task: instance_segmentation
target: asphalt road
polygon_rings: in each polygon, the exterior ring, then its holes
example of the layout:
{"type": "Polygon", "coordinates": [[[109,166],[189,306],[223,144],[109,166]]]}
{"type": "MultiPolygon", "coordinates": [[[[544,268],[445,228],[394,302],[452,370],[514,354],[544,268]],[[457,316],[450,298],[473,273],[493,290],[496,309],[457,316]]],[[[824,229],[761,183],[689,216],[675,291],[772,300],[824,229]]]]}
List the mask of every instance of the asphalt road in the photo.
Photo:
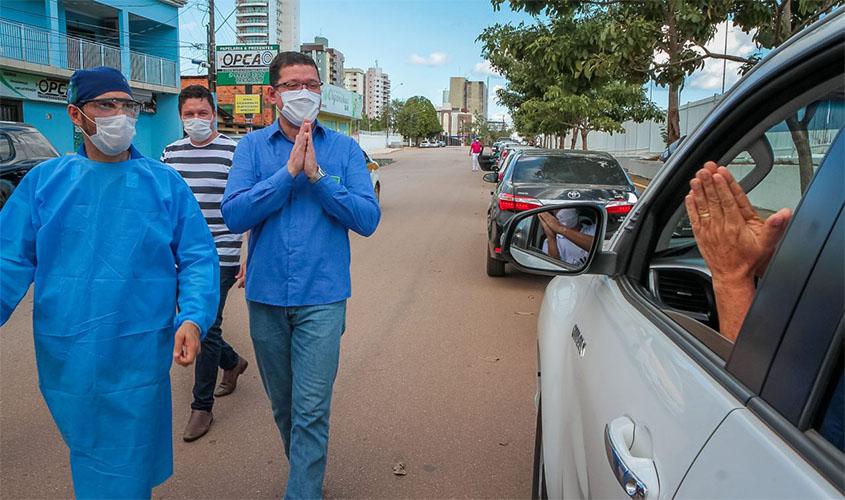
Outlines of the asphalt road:
{"type": "MultiPolygon", "coordinates": [[[[536,314],[548,279],[515,273],[499,279],[487,278],[484,266],[486,209],[491,186],[471,171],[466,149],[404,150],[394,155],[396,162],[381,170],[383,220],[372,238],[352,237],[353,295],[348,304],[348,319],[334,396],[329,457],[324,492],[329,498],[524,498],[530,495],[534,416],[536,314]],[[406,476],[393,475],[393,467],[400,462],[405,464],[406,476]]],[[[254,361],[242,289],[230,293],[225,313],[224,336],[251,364],[233,395],[219,399],[214,409],[215,421],[210,433],[194,444],[180,441],[189,410],[194,369],[172,368],[173,383],[175,474],[154,492],[155,498],[278,498],[283,494],[288,467],[254,361]]],[[[67,452],[38,391],[31,328],[32,299],[27,296],[0,334],[0,498],[69,498],[72,494],[67,452]]]]}

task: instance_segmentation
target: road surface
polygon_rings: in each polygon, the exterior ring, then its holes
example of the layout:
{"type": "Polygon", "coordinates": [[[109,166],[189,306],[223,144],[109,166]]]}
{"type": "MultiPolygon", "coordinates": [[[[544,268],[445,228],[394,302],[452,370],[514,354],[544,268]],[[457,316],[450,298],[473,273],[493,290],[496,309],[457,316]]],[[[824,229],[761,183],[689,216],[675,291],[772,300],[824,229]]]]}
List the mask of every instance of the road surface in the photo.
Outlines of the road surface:
{"type": "MultiPolygon", "coordinates": [[[[500,279],[487,278],[484,267],[486,212],[491,186],[470,170],[470,159],[465,148],[410,149],[392,155],[397,162],[381,170],[383,220],[372,238],[352,237],[353,296],[348,305],[348,318],[333,406],[330,448],[324,493],[329,498],[524,498],[530,495],[533,444],[536,361],[535,329],[537,312],[548,279],[515,273],[500,279]],[[393,467],[400,462],[406,466],[406,476],[393,475],[393,467]]],[[[194,444],[180,441],[189,410],[194,369],[172,368],[173,385],[175,474],[153,492],[156,498],[278,498],[283,494],[288,466],[255,365],[242,290],[232,290],[225,313],[224,337],[251,363],[234,394],[216,401],[212,431],[194,444]]],[[[72,495],[67,452],[38,391],[31,328],[32,299],[27,296],[0,334],[0,498],[66,498],[72,495]]]]}

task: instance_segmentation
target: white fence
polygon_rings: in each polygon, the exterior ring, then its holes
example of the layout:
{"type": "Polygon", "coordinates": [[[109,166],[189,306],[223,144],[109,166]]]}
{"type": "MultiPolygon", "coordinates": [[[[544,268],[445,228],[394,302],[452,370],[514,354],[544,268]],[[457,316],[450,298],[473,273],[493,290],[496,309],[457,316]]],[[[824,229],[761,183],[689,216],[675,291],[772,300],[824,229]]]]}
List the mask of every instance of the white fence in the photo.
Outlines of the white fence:
{"type": "Polygon", "coordinates": [[[401,147],[405,141],[404,137],[398,134],[393,133],[388,136],[387,132],[369,132],[361,131],[358,135],[358,141],[361,148],[366,151],[386,149],[394,147],[401,147]]]}
{"type": "MultiPolygon", "coordinates": [[[[633,154],[658,153],[664,150],[666,145],[663,139],[662,131],[665,127],[665,122],[648,121],[641,123],[629,121],[623,123],[624,132],[613,134],[602,132],[589,132],[587,139],[588,149],[616,153],[628,153],[633,154]]],[[[721,96],[715,94],[713,97],[685,104],[679,107],[681,137],[694,131],[703,120],[717,104],[721,96]]],[[[571,143],[571,134],[565,139],[565,145],[567,149],[571,143]]],[[[581,148],[581,139],[579,135],[576,148],[581,148]]]]}

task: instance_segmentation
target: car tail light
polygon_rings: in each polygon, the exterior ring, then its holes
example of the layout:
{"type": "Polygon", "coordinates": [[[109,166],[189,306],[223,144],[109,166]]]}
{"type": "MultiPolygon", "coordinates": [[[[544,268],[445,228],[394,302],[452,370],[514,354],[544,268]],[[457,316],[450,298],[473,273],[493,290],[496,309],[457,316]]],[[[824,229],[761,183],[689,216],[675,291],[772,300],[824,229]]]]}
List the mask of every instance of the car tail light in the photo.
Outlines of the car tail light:
{"type": "Polygon", "coordinates": [[[523,211],[541,207],[543,205],[535,198],[517,196],[507,193],[500,193],[498,197],[498,206],[501,211],[523,211]]]}
{"type": "Polygon", "coordinates": [[[621,203],[619,204],[611,204],[606,206],[606,210],[609,215],[626,215],[630,212],[634,205],[627,203],[621,203]]]}

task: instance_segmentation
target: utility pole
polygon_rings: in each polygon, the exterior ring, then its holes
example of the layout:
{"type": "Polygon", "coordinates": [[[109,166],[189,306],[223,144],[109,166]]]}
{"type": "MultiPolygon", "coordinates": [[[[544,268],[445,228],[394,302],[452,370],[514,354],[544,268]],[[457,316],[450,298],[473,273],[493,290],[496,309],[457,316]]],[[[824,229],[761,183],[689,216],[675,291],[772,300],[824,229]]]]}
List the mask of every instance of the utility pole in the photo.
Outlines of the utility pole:
{"type": "Polygon", "coordinates": [[[207,58],[208,62],[208,86],[209,90],[212,94],[216,94],[216,65],[215,30],[215,11],[214,0],[208,0],[209,18],[207,37],[208,54],[207,58]]]}

